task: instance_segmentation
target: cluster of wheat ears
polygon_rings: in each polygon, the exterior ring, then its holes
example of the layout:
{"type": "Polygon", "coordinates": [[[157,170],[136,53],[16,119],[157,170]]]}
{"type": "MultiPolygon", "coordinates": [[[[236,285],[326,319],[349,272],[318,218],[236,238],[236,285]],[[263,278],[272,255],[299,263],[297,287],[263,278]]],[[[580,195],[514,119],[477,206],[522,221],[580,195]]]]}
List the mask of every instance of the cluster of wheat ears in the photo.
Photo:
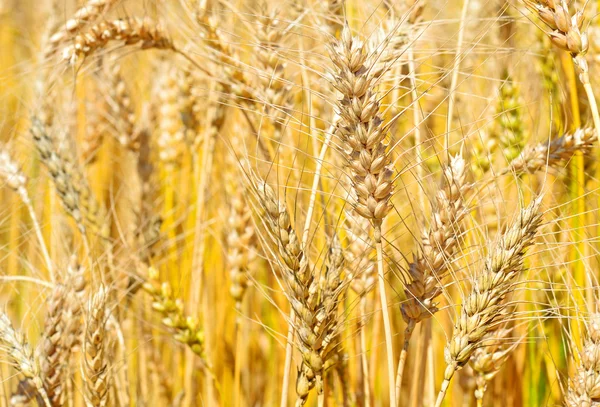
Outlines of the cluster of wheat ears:
{"type": "Polygon", "coordinates": [[[594,93],[600,93],[600,47],[599,2],[570,0],[42,0],[0,0],[0,362],[0,406],[432,406],[600,406],[600,168],[596,161],[600,119],[594,93]]]}

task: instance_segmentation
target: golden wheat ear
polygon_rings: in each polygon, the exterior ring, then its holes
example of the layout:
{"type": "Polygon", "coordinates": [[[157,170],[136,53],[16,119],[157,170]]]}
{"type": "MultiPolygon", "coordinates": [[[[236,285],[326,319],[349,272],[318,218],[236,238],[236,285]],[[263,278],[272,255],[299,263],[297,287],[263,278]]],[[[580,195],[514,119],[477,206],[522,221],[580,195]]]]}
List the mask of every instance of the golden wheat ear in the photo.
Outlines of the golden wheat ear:
{"type": "Polygon", "coordinates": [[[110,389],[111,373],[106,355],[107,351],[107,331],[106,326],[108,318],[107,299],[107,292],[104,287],[100,287],[89,302],[85,318],[86,327],[85,330],[85,339],[83,345],[84,356],[82,364],[82,370],[84,379],[85,397],[88,405],[95,407],[104,407],[109,405],[110,397],[110,389]]]}
{"type": "Polygon", "coordinates": [[[39,361],[24,334],[16,330],[5,313],[0,313],[0,343],[6,352],[9,359],[17,371],[21,373],[31,384],[43,402],[42,405],[46,407],[52,407],[51,403],[45,388],[39,361]]]}
{"type": "Polygon", "coordinates": [[[576,363],[575,371],[570,375],[567,393],[565,397],[565,405],[569,407],[594,406],[600,397],[600,314],[595,313],[591,315],[587,324],[587,335],[582,349],[579,354],[579,359],[576,363]]]}
{"type": "Polygon", "coordinates": [[[497,242],[493,244],[492,248],[486,259],[482,270],[474,276],[470,293],[465,297],[454,325],[453,333],[446,346],[446,360],[447,366],[439,395],[435,407],[440,407],[442,403],[451,380],[456,371],[468,363],[476,349],[480,347],[485,336],[499,324],[506,322],[509,315],[505,312],[507,305],[504,299],[515,289],[515,283],[524,269],[524,259],[527,248],[533,244],[542,218],[541,209],[541,197],[534,199],[529,206],[521,210],[519,215],[508,230],[500,236],[497,242]]]}

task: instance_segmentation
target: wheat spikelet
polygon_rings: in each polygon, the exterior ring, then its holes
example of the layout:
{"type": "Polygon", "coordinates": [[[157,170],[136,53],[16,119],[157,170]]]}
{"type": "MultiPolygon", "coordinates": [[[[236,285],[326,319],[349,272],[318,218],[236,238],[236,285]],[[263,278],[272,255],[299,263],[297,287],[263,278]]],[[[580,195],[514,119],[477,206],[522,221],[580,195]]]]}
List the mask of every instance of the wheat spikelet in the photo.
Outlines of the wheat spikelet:
{"type": "Polygon", "coordinates": [[[95,293],[88,306],[86,317],[86,331],[85,333],[83,371],[85,388],[85,395],[88,405],[96,407],[103,407],[109,405],[110,372],[106,355],[107,348],[106,325],[108,318],[108,311],[106,306],[107,298],[107,292],[102,286],[96,293],[95,293]]]}
{"type": "Polygon", "coordinates": [[[533,244],[536,233],[541,221],[540,205],[541,199],[537,198],[526,208],[521,210],[517,219],[492,247],[487,257],[482,271],[474,278],[471,291],[462,304],[460,312],[456,319],[452,337],[448,341],[446,348],[446,361],[447,365],[441,390],[436,403],[436,407],[441,405],[450,381],[456,371],[464,366],[469,360],[476,349],[480,347],[485,336],[498,325],[507,320],[505,299],[513,290],[515,286],[515,281],[523,270],[523,262],[526,249],[533,244]]]}
{"type": "Polygon", "coordinates": [[[106,237],[108,233],[107,225],[102,222],[103,215],[99,204],[96,200],[85,178],[77,164],[64,149],[58,148],[53,140],[48,134],[45,127],[38,118],[34,116],[30,130],[37,149],[54,182],[56,190],[67,213],[72,216],[81,232],[85,234],[86,225],[101,236],[106,237]]]}
{"type": "Polygon", "coordinates": [[[42,123],[39,119],[35,118],[32,120],[31,131],[36,147],[54,182],[56,190],[67,213],[72,216],[80,230],[85,234],[85,228],[80,199],[80,193],[74,186],[73,176],[68,165],[67,161],[62,155],[59,150],[55,148],[53,141],[47,133],[42,123]]]}
{"type": "Polygon", "coordinates": [[[22,374],[32,383],[38,394],[42,399],[45,406],[50,407],[52,406],[45,389],[39,362],[24,335],[14,329],[11,322],[5,313],[0,313],[0,342],[5,349],[11,361],[17,370],[22,374]]]}
{"type": "Polygon", "coordinates": [[[442,185],[436,194],[429,229],[424,231],[421,238],[421,251],[415,256],[413,261],[408,268],[409,281],[405,283],[404,291],[407,299],[401,306],[402,317],[407,324],[404,333],[404,344],[401,353],[396,375],[396,392],[400,394],[404,371],[410,340],[416,324],[432,316],[438,311],[436,299],[443,291],[443,285],[450,272],[450,265],[459,247],[459,239],[461,227],[461,222],[468,212],[465,202],[465,195],[470,191],[471,187],[466,181],[466,164],[463,156],[459,154],[450,158],[450,163],[444,168],[442,185]]]}
{"type": "Polygon", "coordinates": [[[493,379],[500,370],[502,366],[510,356],[512,352],[518,344],[518,342],[512,344],[508,343],[509,336],[513,329],[503,329],[496,330],[487,334],[482,341],[482,346],[476,349],[470,359],[469,364],[475,376],[475,382],[476,386],[475,393],[476,400],[483,400],[484,395],[489,381],[493,379]]]}
{"type": "Polygon", "coordinates": [[[299,338],[298,347],[302,353],[303,361],[300,367],[296,385],[298,399],[296,403],[297,407],[305,404],[311,389],[315,386],[318,394],[322,395],[324,390],[323,375],[328,368],[334,365],[339,354],[333,349],[338,346],[336,342],[339,325],[337,308],[346,288],[342,275],[344,264],[343,253],[338,239],[334,235],[326,260],[325,271],[320,279],[315,279],[311,281],[308,298],[304,301],[295,300],[291,303],[298,317],[298,334],[299,338]]]}
{"type": "Polygon", "coordinates": [[[348,242],[344,254],[346,260],[348,277],[351,282],[350,286],[354,292],[361,296],[365,296],[376,283],[376,273],[374,259],[375,257],[372,239],[369,234],[370,226],[370,222],[363,217],[358,215],[353,209],[346,210],[344,228],[348,242]]]}
{"type": "Polygon", "coordinates": [[[600,314],[594,313],[590,317],[587,327],[587,336],[580,354],[580,360],[576,367],[575,371],[570,378],[567,393],[565,397],[565,405],[568,407],[579,407],[583,406],[592,407],[600,404],[600,314]]]}
{"type": "Polygon", "coordinates": [[[196,20],[202,29],[202,38],[205,43],[214,53],[218,65],[224,74],[225,80],[220,73],[215,78],[224,89],[225,93],[229,93],[236,97],[240,103],[253,105],[256,99],[249,79],[245,73],[246,70],[238,57],[229,44],[223,37],[218,25],[218,21],[215,17],[210,15],[204,10],[199,10],[194,13],[196,20]]]}
{"type": "Polygon", "coordinates": [[[108,11],[114,5],[119,1],[117,0],[88,0],[85,5],[78,9],[68,21],[59,29],[55,33],[51,35],[48,41],[49,52],[53,50],[62,43],[68,41],[69,37],[74,35],[79,32],[88,24],[98,19],[100,15],[108,11]]]}
{"type": "Polygon", "coordinates": [[[524,120],[522,113],[522,102],[520,98],[520,91],[519,87],[509,75],[503,83],[500,89],[498,112],[499,115],[495,121],[496,129],[494,129],[495,135],[491,136],[497,138],[499,145],[502,149],[503,155],[510,161],[517,157],[524,148],[525,138],[525,131],[524,120]]]}
{"type": "Polygon", "coordinates": [[[165,282],[161,284],[158,280],[159,275],[157,270],[153,268],[148,268],[149,280],[143,284],[143,289],[153,298],[152,308],[163,316],[162,323],[173,331],[175,340],[189,346],[194,353],[204,359],[204,334],[197,320],[184,314],[183,302],[179,298],[175,298],[171,286],[165,282]]]}
{"type": "Polygon", "coordinates": [[[260,70],[259,77],[259,86],[263,93],[262,98],[265,104],[265,113],[275,127],[274,140],[281,141],[283,122],[289,110],[291,85],[285,77],[286,64],[280,55],[282,48],[281,44],[286,30],[282,25],[277,13],[273,11],[267,13],[265,9],[258,19],[256,33],[257,41],[256,48],[256,59],[260,70]]]}
{"type": "Polygon", "coordinates": [[[48,310],[45,322],[45,326],[42,338],[42,344],[40,356],[41,362],[41,371],[44,382],[44,386],[52,406],[62,406],[64,402],[65,382],[64,374],[68,360],[68,354],[69,350],[64,348],[65,330],[67,321],[63,317],[64,308],[68,299],[67,294],[67,288],[61,284],[57,284],[48,300],[48,310]]]}
{"type": "Polygon", "coordinates": [[[185,140],[188,145],[194,146],[197,138],[199,137],[199,133],[201,121],[201,116],[203,112],[204,106],[203,100],[199,94],[199,80],[196,76],[196,72],[190,64],[180,71],[178,77],[178,86],[180,94],[180,109],[182,120],[185,130],[185,140]]]}
{"type": "Polygon", "coordinates": [[[6,146],[0,143],[0,178],[6,182],[8,186],[16,191],[21,195],[26,192],[25,187],[27,182],[27,178],[22,172],[20,167],[12,158],[6,146]]]}
{"type": "MultiPolygon", "coordinates": [[[[153,181],[154,173],[154,166],[151,159],[150,131],[146,127],[136,131],[138,135],[139,145],[139,149],[137,159],[137,174],[140,185],[140,191],[139,206],[136,221],[136,226],[135,235],[138,247],[140,259],[147,264],[155,254],[155,248],[160,236],[160,228],[162,223],[162,219],[160,215],[156,213],[153,203],[155,198],[156,187],[153,181]]],[[[153,125],[153,120],[146,124],[148,127],[153,125]]]]}
{"type": "Polygon", "coordinates": [[[72,352],[80,346],[83,331],[81,321],[84,309],[84,297],[86,293],[87,282],[84,275],[85,270],[78,262],[77,258],[73,255],[67,268],[67,278],[68,296],[65,307],[62,311],[62,317],[64,321],[65,329],[64,331],[65,335],[63,339],[64,347],[67,352],[72,352]]]}
{"type": "Polygon", "coordinates": [[[136,129],[136,119],[133,105],[127,83],[122,73],[122,69],[120,63],[114,62],[108,73],[109,81],[110,79],[108,92],[110,112],[115,121],[115,126],[116,138],[120,144],[131,151],[136,152],[139,150],[139,135],[136,129]]]}
{"type": "Polygon", "coordinates": [[[240,310],[243,298],[248,285],[249,277],[249,266],[255,256],[254,245],[253,241],[255,232],[252,220],[252,213],[250,209],[246,204],[244,197],[244,189],[240,187],[239,183],[234,180],[230,180],[228,184],[229,189],[228,194],[230,199],[228,223],[229,229],[226,237],[227,245],[227,258],[231,282],[230,293],[236,304],[236,309],[240,310]]]}
{"type": "Polygon", "coordinates": [[[450,163],[444,170],[443,187],[438,190],[432,215],[430,228],[422,233],[422,249],[409,266],[409,274],[411,281],[404,286],[407,300],[401,307],[403,317],[407,325],[407,332],[412,330],[415,324],[433,315],[438,310],[435,300],[442,292],[442,283],[448,275],[450,264],[459,246],[459,241],[457,236],[460,232],[460,221],[468,214],[468,209],[465,205],[465,197],[471,187],[466,181],[466,165],[462,155],[451,157],[450,163]]]}
{"type": "Polygon", "coordinates": [[[71,64],[75,64],[79,61],[92,55],[112,42],[120,42],[126,46],[140,44],[141,49],[148,49],[152,48],[164,50],[176,50],[174,45],[161,26],[148,18],[143,19],[131,17],[127,18],[100,22],[88,28],[88,30],[77,35],[73,40],[73,44],[64,48],[62,52],[63,59],[67,61],[71,64]]]}
{"type": "Polygon", "coordinates": [[[286,284],[288,298],[291,303],[294,299],[303,302],[308,296],[308,290],[313,278],[307,258],[296,234],[291,224],[289,215],[286,206],[278,200],[274,190],[265,182],[255,177],[254,181],[254,191],[257,196],[257,202],[263,216],[262,220],[272,241],[276,244],[286,284]]]}
{"type": "Polygon", "coordinates": [[[158,86],[157,96],[159,101],[158,112],[158,136],[157,143],[159,150],[159,158],[170,168],[175,167],[182,152],[184,146],[185,134],[179,106],[179,91],[177,79],[178,71],[173,67],[167,70],[166,74],[161,75],[161,80],[158,86]]]}
{"type": "Polygon", "coordinates": [[[362,216],[379,224],[391,208],[389,202],[392,192],[390,157],[386,152],[387,146],[384,141],[387,131],[379,114],[380,105],[377,93],[373,90],[384,69],[372,69],[377,57],[360,39],[351,37],[349,29],[345,27],[342,34],[342,39],[330,47],[330,56],[335,68],[331,78],[333,86],[343,95],[337,103],[337,109],[341,119],[336,127],[336,133],[341,139],[351,173],[351,179],[354,195],[350,199],[355,210],[362,216]]]}
{"type": "Polygon", "coordinates": [[[553,44],[560,48],[570,52],[574,57],[586,55],[589,45],[588,39],[586,31],[581,32],[584,22],[583,13],[577,10],[572,16],[569,7],[569,2],[565,0],[524,0],[525,4],[531,9],[538,14],[541,21],[551,30],[548,34],[553,44]]]}
{"type": "Polygon", "coordinates": [[[94,100],[86,101],[86,130],[84,139],[81,145],[81,153],[82,159],[85,165],[90,165],[97,161],[99,151],[104,141],[106,126],[103,120],[103,110],[104,110],[99,98],[95,98],[94,100]]]}
{"type": "Polygon", "coordinates": [[[533,147],[529,146],[524,149],[519,156],[515,158],[503,172],[504,173],[512,172],[518,175],[526,173],[533,173],[548,167],[554,167],[572,158],[575,153],[579,151],[585,155],[590,153],[597,139],[596,134],[592,128],[581,128],[570,134],[566,134],[553,140],[539,144],[533,147]]]}

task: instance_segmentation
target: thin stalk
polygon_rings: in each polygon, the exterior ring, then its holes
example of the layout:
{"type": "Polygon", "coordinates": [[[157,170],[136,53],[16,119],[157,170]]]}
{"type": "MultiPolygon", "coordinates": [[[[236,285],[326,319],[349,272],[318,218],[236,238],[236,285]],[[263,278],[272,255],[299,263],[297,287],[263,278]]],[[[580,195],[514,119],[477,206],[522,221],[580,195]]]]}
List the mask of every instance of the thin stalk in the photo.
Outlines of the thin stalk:
{"type": "MultiPolygon", "coordinates": [[[[572,202],[573,215],[570,222],[571,230],[571,238],[574,244],[570,254],[570,259],[572,263],[574,280],[576,285],[581,288],[585,287],[586,293],[588,290],[588,281],[585,276],[585,265],[582,256],[585,252],[585,245],[582,239],[581,232],[581,228],[585,221],[585,197],[584,184],[585,180],[583,155],[576,154],[570,167],[571,180],[570,181],[570,191],[572,202]]],[[[572,114],[573,127],[578,129],[581,125],[581,120],[574,61],[565,55],[563,60],[565,72],[568,81],[572,114]]],[[[574,291],[576,315],[578,310],[585,310],[585,299],[580,290],[575,289],[574,291]]],[[[581,329],[576,319],[569,319],[572,321],[571,328],[574,342],[581,344],[581,329]]],[[[582,78],[586,75],[581,74],[582,78]]]]}
{"type": "Polygon", "coordinates": [[[30,199],[28,194],[24,187],[21,187],[18,192],[23,202],[27,208],[31,219],[33,224],[34,229],[42,251],[43,256],[47,266],[51,281],[55,282],[55,277],[52,262],[45,242],[43,237],[39,223],[30,199]]]}
{"type": "MultiPolygon", "coordinates": [[[[419,99],[417,91],[416,75],[415,70],[414,54],[413,47],[411,46],[407,49],[408,59],[409,76],[411,87],[411,100],[413,111],[414,132],[415,144],[416,173],[417,173],[418,182],[421,182],[424,178],[421,149],[422,140],[420,128],[421,120],[422,122],[420,107],[418,101],[419,99]]],[[[423,188],[418,188],[418,195],[421,208],[425,208],[425,200],[423,188]]],[[[412,39],[408,40],[412,43],[412,39]]]]}
{"type": "Polygon", "coordinates": [[[328,129],[316,163],[315,172],[311,189],[311,193],[304,226],[302,240],[302,247],[304,248],[307,244],[309,232],[315,205],[317,192],[321,174],[324,159],[334,133],[334,126],[338,119],[334,119],[334,123],[328,129]]]}
{"type": "Polygon", "coordinates": [[[449,378],[445,378],[443,382],[442,383],[441,388],[436,401],[435,406],[436,407],[441,407],[443,401],[450,384],[450,380],[454,374],[454,370],[449,378]]]}
{"type": "Polygon", "coordinates": [[[364,403],[365,407],[370,407],[371,396],[370,393],[370,386],[369,369],[367,357],[367,344],[366,331],[364,325],[366,310],[367,301],[366,294],[364,294],[360,301],[360,313],[359,317],[361,322],[360,333],[360,344],[361,360],[363,385],[364,397],[364,403]]]}
{"type": "Polygon", "coordinates": [[[413,371],[417,373],[411,378],[410,407],[419,407],[423,405],[428,405],[425,402],[423,390],[424,380],[426,365],[427,351],[428,341],[425,323],[419,324],[419,328],[417,340],[417,349],[413,371]]]}
{"type": "Polygon", "coordinates": [[[403,346],[400,356],[400,358],[397,369],[395,387],[396,385],[396,405],[399,405],[402,381],[404,369],[407,357],[410,340],[414,331],[415,323],[411,320],[408,324],[405,330],[405,334],[403,346]]]}
{"type": "Polygon", "coordinates": [[[291,367],[293,350],[294,330],[295,314],[293,308],[290,308],[289,321],[286,348],[286,354],[284,368],[284,374],[282,386],[281,400],[280,407],[286,407],[287,405],[289,386],[290,371],[291,367]]]}
{"type": "Polygon", "coordinates": [[[477,398],[477,407],[483,407],[483,398],[477,398]]]}
{"type": "Polygon", "coordinates": [[[387,297],[385,287],[385,278],[383,264],[383,252],[381,230],[381,221],[374,224],[374,238],[376,246],[377,256],[378,281],[379,285],[379,295],[381,304],[384,328],[387,358],[390,404],[390,406],[396,405],[396,391],[394,369],[394,359],[392,337],[391,325],[388,307],[387,297]]]}
{"type": "Polygon", "coordinates": [[[241,322],[241,318],[237,318],[235,326],[236,334],[236,348],[235,355],[234,378],[234,389],[235,407],[240,407],[242,399],[241,388],[241,358],[240,356],[243,350],[241,322]]]}
{"type": "Polygon", "coordinates": [[[592,114],[595,128],[599,138],[600,138],[600,115],[598,109],[597,103],[595,98],[591,84],[589,81],[589,76],[588,78],[586,74],[587,81],[582,83],[587,96],[592,114]]]}
{"type": "Polygon", "coordinates": [[[464,0],[461,15],[458,38],[457,49],[453,67],[453,71],[449,93],[449,100],[446,125],[446,133],[444,141],[444,151],[448,152],[450,133],[453,119],[454,101],[454,94],[456,90],[461,60],[461,52],[464,39],[464,31],[467,13],[469,5],[469,0],[464,0]]]}

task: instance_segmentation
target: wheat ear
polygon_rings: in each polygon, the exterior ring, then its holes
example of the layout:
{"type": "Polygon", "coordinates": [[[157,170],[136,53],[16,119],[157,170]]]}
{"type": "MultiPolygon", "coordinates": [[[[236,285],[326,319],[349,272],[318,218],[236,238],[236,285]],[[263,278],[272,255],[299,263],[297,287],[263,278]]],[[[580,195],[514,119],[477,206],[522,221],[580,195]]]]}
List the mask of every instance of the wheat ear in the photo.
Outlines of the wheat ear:
{"type": "Polygon", "coordinates": [[[550,31],[547,33],[554,45],[570,53],[574,63],[578,67],[580,80],[584,87],[590,106],[596,131],[597,137],[600,138],[600,116],[597,104],[590,81],[588,64],[586,56],[589,47],[589,43],[587,29],[584,29],[584,16],[582,11],[578,10],[571,14],[569,7],[571,1],[563,0],[523,0],[526,6],[538,15],[540,19],[547,27],[550,31]]]}
{"type": "Polygon", "coordinates": [[[52,405],[46,392],[38,359],[34,356],[34,352],[23,334],[15,330],[11,322],[5,313],[0,313],[0,342],[5,349],[7,354],[17,370],[21,373],[31,382],[42,399],[45,407],[51,407],[52,405]]]}
{"type": "Polygon", "coordinates": [[[406,302],[401,305],[402,316],[407,324],[405,331],[404,344],[399,361],[396,378],[397,393],[401,390],[403,372],[410,340],[416,324],[430,317],[438,311],[436,299],[442,292],[443,282],[449,274],[449,265],[457,252],[459,245],[458,236],[461,222],[468,212],[465,202],[465,196],[469,191],[471,187],[466,181],[466,165],[462,156],[458,155],[451,158],[449,164],[444,170],[443,186],[437,192],[432,215],[430,228],[424,231],[422,237],[422,249],[409,266],[408,272],[410,280],[405,286],[406,302]]]}
{"type": "Polygon", "coordinates": [[[41,370],[45,388],[49,399],[53,407],[58,407],[63,405],[64,401],[65,370],[68,359],[64,347],[63,338],[65,335],[65,321],[62,316],[67,300],[67,288],[61,284],[57,284],[54,289],[48,300],[48,308],[42,340],[41,357],[41,370]]]}
{"type": "Polygon", "coordinates": [[[86,25],[98,19],[101,14],[105,13],[114,5],[119,1],[117,0],[88,0],[85,5],[78,9],[68,21],[53,34],[50,37],[48,41],[48,49],[47,53],[49,53],[56,49],[59,45],[68,41],[70,36],[73,36],[80,32],[86,25]]]}
{"type": "Polygon", "coordinates": [[[320,279],[315,279],[311,282],[308,298],[303,301],[297,301],[292,302],[299,323],[298,334],[299,340],[298,345],[303,358],[296,384],[298,399],[296,403],[297,407],[304,405],[312,387],[316,387],[320,407],[324,405],[324,372],[335,364],[338,353],[334,350],[338,345],[336,341],[339,328],[338,305],[341,301],[347,286],[342,275],[344,263],[343,253],[338,238],[334,236],[326,258],[325,271],[320,279]]]}
{"type": "Polygon", "coordinates": [[[523,263],[526,249],[533,244],[542,216],[540,212],[541,198],[537,197],[527,208],[521,210],[517,219],[492,248],[485,261],[483,268],[473,281],[471,291],[462,304],[460,312],[456,319],[452,336],[446,346],[446,368],[442,385],[436,403],[436,407],[440,407],[454,373],[468,362],[476,349],[482,345],[482,341],[487,334],[502,322],[506,322],[508,317],[505,312],[508,304],[503,300],[514,290],[516,281],[524,268],[523,263]]]}
{"type": "MultiPolygon", "coordinates": [[[[296,311],[294,300],[301,304],[309,295],[309,289],[313,278],[308,261],[297,235],[292,226],[286,206],[279,201],[275,192],[268,184],[252,174],[250,179],[256,198],[256,204],[263,215],[263,221],[270,239],[277,247],[277,253],[285,281],[284,285],[286,296],[291,305],[288,338],[288,348],[293,341],[294,326],[296,311]]],[[[288,373],[289,369],[286,358],[281,405],[287,405],[287,393],[288,373]]],[[[297,385],[297,391],[299,395],[309,392],[310,388],[299,389],[297,385]]],[[[286,349],[286,355],[291,353],[286,349]]]]}
{"type": "Polygon", "coordinates": [[[88,28],[88,30],[77,35],[73,40],[73,44],[68,46],[63,49],[62,54],[63,58],[71,64],[75,64],[81,60],[92,55],[112,42],[120,42],[124,45],[129,46],[139,44],[143,50],[150,48],[175,51],[176,49],[173,43],[160,25],[148,18],[137,18],[131,17],[127,18],[107,21],[102,21],[88,28]]]}
{"type": "Polygon", "coordinates": [[[512,344],[508,342],[512,329],[508,328],[504,328],[495,330],[487,334],[482,341],[483,346],[476,349],[471,357],[469,364],[474,373],[476,385],[475,395],[478,407],[483,407],[483,398],[486,391],[488,382],[499,372],[502,366],[510,356],[512,351],[516,348],[519,343],[518,341],[512,344]]]}
{"type": "Polygon", "coordinates": [[[159,275],[157,270],[152,267],[148,269],[149,279],[143,285],[143,289],[153,298],[152,308],[162,315],[162,324],[173,330],[175,340],[186,345],[197,355],[204,359],[204,334],[197,320],[184,314],[183,302],[174,296],[172,288],[167,282],[161,283],[158,281],[159,275]]]}
{"type": "Polygon", "coordinates": [[[109,405],[109,391],[110,373],[108,363],[105,354],[107,349],[106,324],[108,319],[107,298],[107,293],[104,287],[100,287],[89,303],[86,318],[86,325],[84,347],[84,357],[82,370],[84,378],[85,392],[85,396],[88,406],[99,407],[104,407],[109,405]]]}
{"type": "Polygon", "coordinates": [[[383,265],[382,224],[391,207],[390,199],[393,187],[391,161],[385,140],[388,132],[379,113],[380,107],[379,98],[375,90],[378,80],[387,68],[376,64],[379,54],[372,50],[359,39],[353,38],[347,24],[342,31],[341,39],[330,46],[330,55],[334,68],[330,79],[332,84],[342,95],[336,106],[340,119],[336,126],[336,134],[340,137],[351,174],[352,190],[351,204],[358,214],[371,221],[374,229],[374,238],[377,254],[379,293],[384,324],[389,382],[390,404],[395,405],[396,396],[394,378],[394,356],[391,327],[385,287],[385,277],[383,265]]]}
{"type": "Polygon", "coordinates": [[[587,335],[575,371],[570,378],[566,396],[565,397],[565,407],[597,406],[600,401],[600,314],[595,313],[591,315],[587,328],[587,335]]]}
{"type": "Polygon", "coordinates": [[[534,173],[542,169],[549,167],[555,167],[571,159],[574,155],[578,151],[585,155],[589,154],[597,140],[596,133],[590,128],[579,128],[575,132],[566,134],[553,140],[541,143],[535,146],[526,147],[519,156],[512,160],[507,168],[501,172],[501,174],[512,173],[519,175],[526,173],[534,173]]]}

